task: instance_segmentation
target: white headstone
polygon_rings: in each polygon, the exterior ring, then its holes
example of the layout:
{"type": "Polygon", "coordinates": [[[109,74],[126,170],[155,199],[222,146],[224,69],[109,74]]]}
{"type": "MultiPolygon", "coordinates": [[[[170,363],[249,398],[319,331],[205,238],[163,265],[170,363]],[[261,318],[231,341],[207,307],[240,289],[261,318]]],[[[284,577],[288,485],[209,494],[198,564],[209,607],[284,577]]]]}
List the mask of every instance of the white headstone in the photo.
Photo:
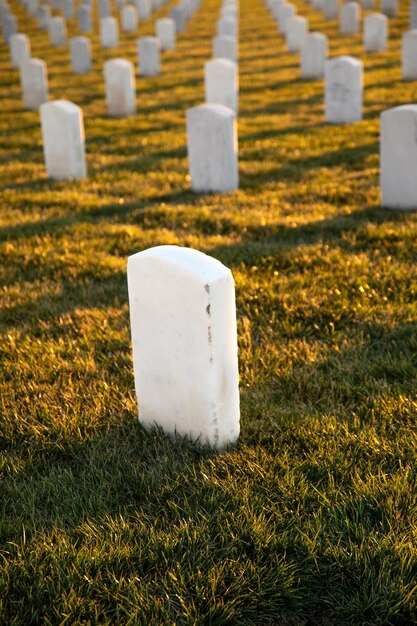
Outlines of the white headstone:
{"type": "Polygon", "coordinates": [[[296,15],[296,7],[292,3],[284,2],[281,10],[279,16],[279,33],[285,35],[287,31],[287,25],[288,21],[296,15]]]}
{"type": "Polygon", "coordinates": [[[325,72],[325,117],[327,122],[332,123],[351,123],[362,119],[363,79],[363,63],[358,59],[348,56],[339,56],[326,61],[325,72]]]}
{"type": "Polygon", "coordinates": [[[237,61],[237,43],[235,38],[227,35],[219,35],[214,37],[212,41],[213,53],[213,58],[225,58],[233,61],[237,61]]]}
{"type": "Polygon", "coordinates": [[[41,105],[40,110],[44,155],[47,173],[47,177],[58,180],[78,179],[86,176],[85,142],[82,109],[73,103],[65,100],[55,100],[41,105]]]}
{"type": "Polygon", "coordinates": [[[360,3],[363,10],[374,10],[375,8],[375,0],[361,0],[361,2],[360,3]]]}
{"type": "Polygon", "coordinates": [[[11,36],[18,33],[18,28],[17,19],[14,15],[6,15],[2,21],[3,39],[8,44],[10,40],[11,36]]]}
{"type": "Polygon", "coordinates": [[[398,5],[397,0],[381,0],[381,13],[385,14],[387,17],[391,17],[392,18],[397,16],[398,12],[398,5]]]}
{"type": "Polygon", "coordinates": [[[382,202],[382,206],[397,209],[417,209],[417,105],[410,104],[391,108],[381,113],[380,152],[380,171],[382,202]]]}
{"type": "Polygon", "coordinates": [[[91,50],[91,42],[87,37],[81,36],[71,38],[70,43],[70,49],[72,70],[74,74],[80,74],[87,73],[92,69],[91,50]]]}
{"type": "Polygon", "coordinates": [[[73,19],[74,15],[74,0],[63,0],[63,10],[65,19],[73,19]]]}
{"type": "Polygon", "coordinates": [[[359,33],[360,23],[360,17],[361,13],[359,4],[353,1],[349,1],[341,6],[340,11],[340,33],[344,35],[350,35],[359,33]]]}
{"type": "Polygon", "coordinates": [[[146,428],[157,426],[169,435],[179,434],[220,449],[237,440],[240,429],[237,340],[234,281],[229,269],[215,259],[195,250],[173,246],[159,246],[129,256],[127,272],[135,384],[139,409],[139,421],[146,428]]]}
{"type": "Polygon", "coordinates": [[[416,29],[417,27],[417,0],[411,0],[410,7],[410,29],[416,29]]]}
{"type": "Polygon", "coordinates": [[[49,20],[51,16],[51,7],[45,4],[39,7],[38,14],[37,13],[38,25],[39,29],[44,30],[48,29],[49,20]]]}
{"type": "Polygon", "coordinates": [[[134,115],[136,111],[135,73],[133,63],[125,59],[117,58],[106,62],[104,66],[106,98],[108,114],[112,116],[125,116],[134,115]]]}
{"type": "Polygon", "coordinates": [[[326,35],[318,32],[307,33],[301,49],[301,77],[304,79],[319,79],[323,77],[325,64],[328,53],[328,40],[326,35]]]}
{"type": "Polygon", "coordinates": [[[324,17],[326,20],[330,20],[337,19],[339,15],[339,0],[324,0],[323,3],[323,11],[324,17]]]}
{"type": "Polygon", "coordinates": [[[412,81],[417,80],[417,29],[414,29],[403,34],[402,41],[402,58],[401,62],[402,66],[402,76],[403,80],[412,81]]]}
{"type": "Polygon", "coordinates": [[[117,19],[113,17],[105,17],[100,19],[100,43],[103,48],[117,48],[119,44],[119,32],[117,19]]]}
{"type": "Polygon", "coordinates": [[[31,110],[38,110],[41,104],[48,100],[48,88],[47,67],[45,61],[35,58],[31,58],[22,61],[20,64],[20,77],[23,101],[25,108],[31,110]]]}
{"type": "Polygon", "coordinates": [[[226,59],[218,58],[210,60],[205,63],[205,99],[207,104],[221,104],[237,112],[238,108],[238,74],[236,62],[226,59]]]}
{"type": "Polygon", "coordinates": [[[156,37],[160,40],[161,50],[175,50],[176,44],[176,29],[174,20],[171,18],[163,18],[156,20],[156,37]]]}
{"type": "Polygon", "coordinates": [[[236,37],[237,33],[237,29],[236,20],[229,18],[221,18],[217,23],[217,35],[228,35],[236,37]]]}
{"type": "Polygon", "coordinates": [[[237,125],[235,112],[220,104],[205,104],[187,110],[186,116],[187,120],[187,134],[189,169],[192,190],[196,192],[228,192],[238,189],[237,125]]]}
{"type": "Polygon", "coordinates": [[[31,49],[30,45],[30,41],[27,35],[23,34],[16,34],[11,37],[9,42],[11,59],[12,66],[17,69],[20,67],[20,63],[24,60],[30,58],[31,49]]]}
{"type": "Polygon", "coordinates": [[[388,18],[382,14],[375,13],[365,16],[364,21],[364,47],[366,52],[377,52],[386,50],[388,42],[388,18]]]}
{"type": "Polygon", "coordinates": [[[152,5],[151,0],[138,0],[138,4],[139,18],[141,20],[149,20],[151,17],[152,9],[152,5]]]}
{"type": "Polygon", "coordinates": [[[57,16],[50,18],[48,25],[49,36],[51,45],[57,47],[66,45],[67,38],[67,34],[66,23],[64,18],[60,16],[57,16]]]}
{"type": "Polygon", "coordinates": [[[143,76],[157,76],[160,72],[160,42],[158,38],[149,36],[139,38],[137,43],[138,47],[138,53],[139,73],[143,76]]]}
{"type": "Polygon", "coordinates": [[[183,33],[185,29],[186,25],[186,15],[184,10],[177,6],[171,8],[169,13],[170,17],[174,20],[176,27],[176,33],[183,33]]]}
{"type": "Polygon", "coordinates": [[[127,5],[122,8],[121,18],[122,16],[122,30],[125,32],[135,32],[138,28],[138,14],[137,7],[132,5],[127,5]]]}
{"type": "Polygon", "coordinates": [[[288,50],[290,52],[299,52],[304,42],[306,36],[308,32],[308,22],[306,18],[301,16],[294,16],[288,20],[287,25],[286,41],[288,50]]]}
{"type": "Polygon", "coordinates": [[[39,0],[27,0],[27,7],[28,13],[30,17],[34,17],[37,15],[39,7],[39,0]]]}
{"type": "Polygon", "coordinates": [[[98,8],[99,18],[100,20],[107,17],[110,17],[111,15],[110,0],[98,0],[98,8]]]}
{"type": "Polygon", "coordinates": [[[80,32],[90,33],[92,30],[92,22],[91,9],[89,5],[84,4],[79,7],[78,14],[78,28],[80,32]]]}

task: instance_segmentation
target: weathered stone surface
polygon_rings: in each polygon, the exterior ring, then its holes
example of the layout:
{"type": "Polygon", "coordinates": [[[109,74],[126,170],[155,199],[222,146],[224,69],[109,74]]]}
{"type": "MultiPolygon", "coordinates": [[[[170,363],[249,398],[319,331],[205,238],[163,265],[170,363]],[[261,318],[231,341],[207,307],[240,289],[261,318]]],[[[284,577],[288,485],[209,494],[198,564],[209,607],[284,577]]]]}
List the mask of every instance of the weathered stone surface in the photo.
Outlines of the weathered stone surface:
{"type": "Polygon", "coordinates": [[[140,423],[147,428],[158,425],[169,435],[185,435],[204,444],[208,443],[218,449],[238,440],[240,425],[236,317],[234,283],[231,272],[218,261],[195,250],[173,246],[160,246],[129,256],[127,270],[135,384],[138,401],[140,423]]]}

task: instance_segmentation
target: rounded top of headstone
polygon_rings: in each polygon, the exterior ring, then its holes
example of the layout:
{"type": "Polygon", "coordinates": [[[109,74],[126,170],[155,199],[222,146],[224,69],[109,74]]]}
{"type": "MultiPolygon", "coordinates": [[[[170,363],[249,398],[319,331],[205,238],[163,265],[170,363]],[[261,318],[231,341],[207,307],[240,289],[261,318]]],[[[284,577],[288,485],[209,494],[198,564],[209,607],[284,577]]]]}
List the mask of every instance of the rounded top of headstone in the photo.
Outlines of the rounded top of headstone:
{"type": "Polygon", "coordinates": [[[228,59],[224,57],[216,57],[205,62],[205,66],[208,67],[214,67],[218,66],[232,68],[236,68],[238,64],[234,61],[230,59],[228,59]]]}
{"type": "Polygon", "coordinates": [[[193,107],[187,110],[186,114],[187,116],[196,114],[211,115],[218,117],[226,118],[235,117],[235,112],[227,106],[220,104],[213,104],[204,104],[193,107]]]}
{"type": "Polygon", "coordinates": [[[128,264],[136,263],[148,259],[159,260],[173,265],[194,275],[205,283],[209,283],[232,274],[229,269],[216,259],[199,251],[189,248],[172,245],[161,245],[145,250],[132,255],[128,259],[128,264]]]}
{"type": "Polygon", "coordinates": [[[403,115],[410,115],[417,116],[417,104],[404,104],[382,111],[381,118],[388,117],[394,115],[394,116],[403,115]]]}
{"type": "Polygon", "coordinates": [[[314,40],[327,40],[327,35],[318,31],[313,31],[307,34],[306,38],[314,40]]]}
{"type": "Polygon", "coordinates": [[[54,110],[58,110],[64,112],[68,114],[72,114],[76,113],[78,115],[79,111],[81,110],[79,106],[70,101],[62,99],[52,101],[43,103],[40,108],[41,111],[50,109],[54,110]]]}
{"type": "Polygon", "coordinates": [[[133,67],[133,63],[127,59],[126,59],[118,57],[109,60],[104,63],[105,68],[109,67],[113,68],[114,67],[118,67],[122,69],[125,68],[129,67],[129,69],[133,67]]]}
{"type": "Polygon", "coordinates": [[[362,66],[363,64],[361,60],[349,55],[340,55],[327,60],[326,64],[330,65],[337,64],[346,64],[354,66],[362,66]]]}

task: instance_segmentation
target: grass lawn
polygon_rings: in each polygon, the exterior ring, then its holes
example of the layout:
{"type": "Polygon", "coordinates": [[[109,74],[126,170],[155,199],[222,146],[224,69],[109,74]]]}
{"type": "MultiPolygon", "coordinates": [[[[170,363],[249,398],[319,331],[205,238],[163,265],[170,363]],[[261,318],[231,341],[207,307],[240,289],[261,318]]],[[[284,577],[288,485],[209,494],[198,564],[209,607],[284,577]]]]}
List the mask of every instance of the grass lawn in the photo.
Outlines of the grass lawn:
{"type": "MultiPolygon", "coordinates": [[[[417,215],[379,208],[379,113],[388,107],[416,101],[417,84],[400,81],[400,34],[408,28],[408,2],[401,4],[400,17],[390,21],[389,51],[364,55],[361,36],[339,36],[337,21],[326,22],[301,0],[294,0],[311,27],[330,35],[330,55],[350,53],[363,59],[365,68],[364,121],[352,125],[330,127],[324,123],[322,81],[300,81],[298,55],[288,53],[262,0],[241,0],[240,40],[239,191],[227,195],[191,194],[186,153],[185,109],[203,102],[203,64],[209,57],[221,0],[204,0],[174,52],[164,53],[162,76],[137,79],[137,116],[113,120],[106,116],[102,63],[114,55],[136,61],[136,36],[122,34],[118,51],[100,51],[97,30],[93,37],[94,71],[81,77],[71,75],[68,49],[53,49],[16,0],[10,0],[21,30],[31,37],[32,55],[48,62],[50,99],[66,98],[81,106],[84,111],[89,178],[75,182],[50,182],[45,175],[38,113],[22,110],[18,73],[11,69],[7,45],[0,44],[0,301],[0,624],[260,625],[409,625],[417,623],[417,427],[417,215]],[[175,446],[159,432],[145,432],[138,424],[131,355],[126,278],[127,256],[160,243],[201,249],[231,268],[236,283],[241,401],[241,436],[238,444],[222,455],[181,440],[175,446]]],[[[140,34],[154,34],[154,21],[140,25],[140,34]]],[[[76,35],[76,20],[69,22],[69,35],[76,35]]],[[[156,16],[166,16],[171,1],[156,16]]]]}

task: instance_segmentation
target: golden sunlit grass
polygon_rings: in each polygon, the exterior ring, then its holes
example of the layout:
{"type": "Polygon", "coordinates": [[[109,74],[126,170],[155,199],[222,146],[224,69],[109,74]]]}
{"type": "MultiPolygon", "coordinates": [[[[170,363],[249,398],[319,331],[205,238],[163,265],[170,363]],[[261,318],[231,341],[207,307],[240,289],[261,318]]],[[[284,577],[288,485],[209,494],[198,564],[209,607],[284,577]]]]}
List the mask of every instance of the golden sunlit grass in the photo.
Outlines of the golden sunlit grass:
{"type": "MultiPolygon", "coordinates": [[[[329,34],[331,55],[350,53],[363,59],[365,67],[364,121],[345,127],[324,124],[322,81],[300,81],[298,55],[288,53],[262,0],[241,0],[239,154],[241,185],[235,194],[192,195],[186,158],[185,109],[203,101],[203,63],[210,58],[220,0],[205,0],[173,52],[163,54],[162,76],[137,79],[137,116],[114,120],[106,116],[102,71],[103,61],[116,55],[136,62],[136,36],[122,34],[118,51],[101,51],[97,31],[93,37],[94,72],[77,78],[71,74],[67,49],[54,49],[16,2],[12,2],[21,30],[30,36],[33,55],[47,61],[51,99],[66,98],[83,107],[90,177],[78,182],[51,182],[45,175],[38,113],[22,110],[18,74],[11,69],[6,45],[0,45],[0,254],[1,258],[0,519],[0,622],[6,624],[353,624],[409,625],[417,622],[416,416],[417,332],[417,222],[415,214],[379,209],[379,112],[391,106],[415,101],[417,84],[400,81],[400,34],[408,28],[408,6],[402,5],[400,17],[391,21],[388,52],[364,55],[360,36],[341,37],[336,22],[326,22],[305,3],[296,0],[299,12],[309,18],[311,29],[329,34]],[[126,280],[126,257],[144,248],[167,243],[193,247],[213,255],[232,269],[236,283],[243,434],[238,445],[222,456],[181,441],[175,447],[159,432],[145,433],[138,425],[131,358],[126,280]]],[[[140,25],[140,34],[154,34],[154,21],[140,25]]],[[[69,35],[76,35],[76,21],[69,21],[69,35]]],[[[171,2],[155,16],[166,15],[171,2]]]]}

